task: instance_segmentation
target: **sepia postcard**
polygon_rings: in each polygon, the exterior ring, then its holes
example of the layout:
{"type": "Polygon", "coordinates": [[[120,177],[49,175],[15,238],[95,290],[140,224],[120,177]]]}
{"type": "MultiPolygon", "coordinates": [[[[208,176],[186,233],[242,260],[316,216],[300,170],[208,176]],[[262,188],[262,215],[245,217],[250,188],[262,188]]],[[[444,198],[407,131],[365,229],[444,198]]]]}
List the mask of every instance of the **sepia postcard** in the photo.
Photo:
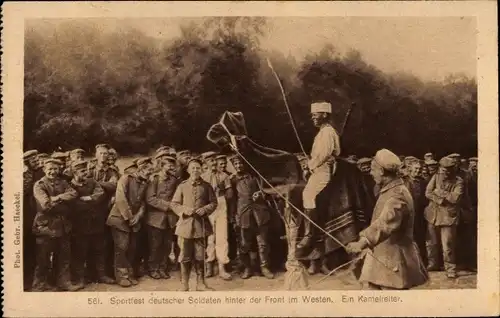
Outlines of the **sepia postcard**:
{"type": "Polygon", "coordinates": [[[2,230],[3,313],[7,317],[108,317],[385,316],[496,316],[500,315],[499,224],[497,5],[496,1],[307,1],[75,2],[12,2],[2,4],[2,230]]]}

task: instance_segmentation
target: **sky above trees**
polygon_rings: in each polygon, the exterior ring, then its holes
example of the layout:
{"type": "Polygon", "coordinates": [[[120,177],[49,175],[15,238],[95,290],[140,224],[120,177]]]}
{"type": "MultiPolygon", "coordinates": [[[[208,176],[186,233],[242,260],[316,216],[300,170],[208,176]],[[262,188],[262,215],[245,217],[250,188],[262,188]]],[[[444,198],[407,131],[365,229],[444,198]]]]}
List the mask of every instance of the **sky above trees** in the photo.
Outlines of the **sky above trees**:
{"type": "MultiPolygon", "coordinates": [[[[411,73],[425,80],[441,80],[451,73],[462,73],[473,78],[476,73],[476,20],[471,17],[276,17],[266,17],[265,32],[259,41],[263,50],[276,50],[301,60],[307,55],[318,51],[326,44],[333,44],[341,54],[353,49],[359,51],[367,62],[375,65],[383,71],[391,73],[404,72],[411,73]]],[[[165,39],[173,39],[181,34],[180,27],[192,22],[199,23],[204,18],[161,18],[105,19],[87,19],[88,24],[96,25],[104,31],[120,31],[130,27],[140,30],[148,35],[165,39]]],[[[57,25],[64,20],[56,20],[32,21],[27,24],[37,28],[57,25]]]]}

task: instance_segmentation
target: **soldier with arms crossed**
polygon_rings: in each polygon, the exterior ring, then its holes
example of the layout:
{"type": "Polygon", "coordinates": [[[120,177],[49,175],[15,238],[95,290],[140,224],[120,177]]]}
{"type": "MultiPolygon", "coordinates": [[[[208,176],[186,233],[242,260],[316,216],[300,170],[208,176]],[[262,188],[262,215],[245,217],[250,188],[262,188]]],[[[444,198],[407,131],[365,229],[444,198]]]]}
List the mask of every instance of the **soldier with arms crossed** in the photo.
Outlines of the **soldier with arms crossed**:
{"type": "Polygon", "coordinates": [[[49,268],[53,267],[59,289],[67,291],[76,291],[82,287],[71,284],[70,264],[71,248],[70,238],[71,226],[68,216],[71,211],[71,207],[70,202],[78,197],[77,193],[65,180],[61,178],[60,166],[60,162],[54,159],[47,159],[44,164],[44,168],[45,176],[35,183],[33,191],[37,204],[37,212],[33,224],[33,232],[36,237],[36,265],[33,284],[33,291],[42,291],[51,289],[48,283],[49,268]],[[55,261],[55,265],[50,263],[55,261]]]}

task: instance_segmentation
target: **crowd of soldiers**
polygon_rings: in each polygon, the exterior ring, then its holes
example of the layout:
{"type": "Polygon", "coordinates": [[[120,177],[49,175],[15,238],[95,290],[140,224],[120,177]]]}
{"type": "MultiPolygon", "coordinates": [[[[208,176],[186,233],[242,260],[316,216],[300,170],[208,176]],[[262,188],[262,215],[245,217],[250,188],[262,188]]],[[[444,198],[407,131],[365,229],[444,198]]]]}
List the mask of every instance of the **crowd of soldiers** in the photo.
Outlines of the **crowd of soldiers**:
{"type": "MultiPolygon", "coordinates": [[[[181,270],[181,291],[189,291],[189,279],[192,269],[196,274],[197,290],[209,290],[204,278],[216,275],[225,280],[232,280],[232,269],[236,268],[244,280],[257,273],[270,279],[275,277],[269,266],[270,250],[268,242],[272,234],[269,227],[270,213],[266,200],[268,195],[261,190],[262,180],[256,177],[242,159],[236,155],[228,157],[212,151],[197,155],[187,150],[177,151],[172,147],[161,146],[152,156],[137,159],[122,171],[117,167],[118,153],[108,145],[100,144],[95,147],[95,158],[86,161],[83,149],[47,154],[32,150],[24,152],[24,251],[25,289],[35,291],[65,290],[70,291],[80,290],[90,282],[119,285],[123,287],[137,285],[141,276],[146,274],[155,279],[169,279],[171,270],[181,270]],[[234,257],[230,257],[229,247],[233,243],[238,251],[234,257]],[[227,172],[229,161],[233,172],[227,172]]],[[[415,207],[414,238],[429,270],[445,270],[449,278],[456,277],[457,265],[472,270],[476,269],[477,205],[477,158],[462,159],[459,154],[451,154],[436,161],[432,153],[427,153],[422,160],[415,157],[401,157],[402,163],[399,174],[412,196],[415,207]]],[[[355,163],[363,174],[369,177],[372,158],[349,156],[347,160],[355,163]]],[[[310,274],[318,273],[318,269],[311,269],[310,274]]],[[[375,197],[378,190],[373,183],[375,197]]]]}

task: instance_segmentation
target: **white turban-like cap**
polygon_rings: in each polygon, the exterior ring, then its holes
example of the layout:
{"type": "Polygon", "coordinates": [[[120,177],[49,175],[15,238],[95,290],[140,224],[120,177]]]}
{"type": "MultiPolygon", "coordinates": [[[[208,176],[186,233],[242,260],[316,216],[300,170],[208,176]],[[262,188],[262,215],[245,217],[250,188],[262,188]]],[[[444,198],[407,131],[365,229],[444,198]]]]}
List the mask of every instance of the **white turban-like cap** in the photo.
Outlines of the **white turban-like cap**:
{"type": "Polygon", "coordinates": [[[378,151],[377,152],[374,158],[374,161],[380,165],[384,170],[388,171],[397,172],[402,164],[401,161],[396,154],[387,149],[382,149],[378,151]]]}
{"type": "Polygon", "coordinates": [[[319,102],[311,104],[311,113],[316,113],[321,112],[328,113],[332,113],[332,107],[330,103],[326,102],[319,102]]]}

